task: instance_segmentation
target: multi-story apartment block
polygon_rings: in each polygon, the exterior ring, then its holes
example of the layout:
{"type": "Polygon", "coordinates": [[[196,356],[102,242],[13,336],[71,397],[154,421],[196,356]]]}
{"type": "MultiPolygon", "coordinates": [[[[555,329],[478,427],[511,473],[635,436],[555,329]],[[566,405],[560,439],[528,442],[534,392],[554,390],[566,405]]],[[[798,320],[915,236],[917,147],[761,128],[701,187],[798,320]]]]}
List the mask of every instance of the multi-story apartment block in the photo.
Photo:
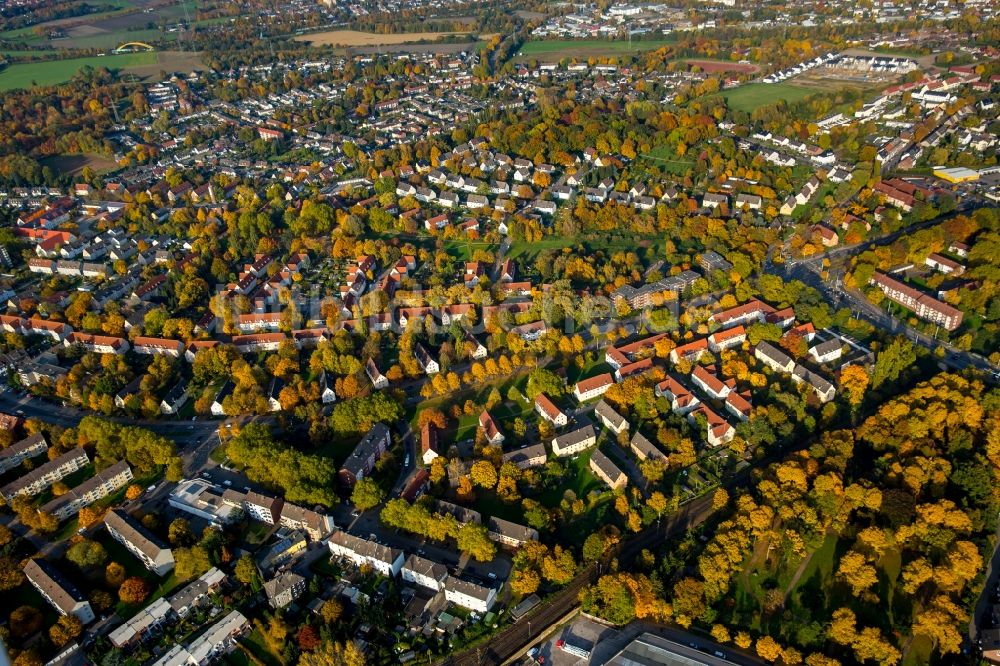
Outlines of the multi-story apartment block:
{"type": "Polygon", "coordinates": [[[174,558],[171,550],[130,516],[123,509],[115,509],[107,513],[104,522],[111,536],[122,544],[150,570],[160,576],[164,576],[174,568],[174,558]]]}
{"type": "Polygon", "coordinates": [[[120,461],[114,465],[96,474],[92,477],[42,506],[41,511],[51,514],[61,521],[66,519],[78,513],[83,507],[88,506],[122,488],[134,479],[132,470],[126,461],[120,461]]]}
{"type": "Polygon", "coordinates": [[[25,460],[37,456],[43,453],[49,448],[44,436],[40,432],[21,440],[4,449],[0,450],[0,474],[5,473],[21,464],[25,460]]]}
{"type": "Polygon", "coordinates": [[[75,615],[85,626],[96,618],[89,602],[83,594],[74,586],[52,565],[43,559],[33,559],[28,561],[23,570],[25,577],[53,607],[62,615],[75,615]]]}
{"type": "Polygon", "coordinates": [[[9,503],[16,496],[24,494],[34,496],[41,492],[57,481],[74,472],[84,467],[90,462],[87,455],[83,449],[76,448],[40,466],[3,487],[0,492],[9,503]]]}
{"type": "Polygon", "coordinates": [[[352,453],[345,461],[339,471],[340,480],[344,486],[350,487],[370,473],[379,457],[388,449],[391,443],[391,434],[388,426],[382,423],[376,423],[360,442],[352,453]]]}
{"type": "Polygon", "coordinates": [[[351,535],[343,531],[335,531],[328,540],[328,547],[333,555],[346,558],[357,566],[368,566],[386,576],[395,576],[400,572],[404,561],[404,553],[400,550],[381,545],[375,542],[351,535]]]}

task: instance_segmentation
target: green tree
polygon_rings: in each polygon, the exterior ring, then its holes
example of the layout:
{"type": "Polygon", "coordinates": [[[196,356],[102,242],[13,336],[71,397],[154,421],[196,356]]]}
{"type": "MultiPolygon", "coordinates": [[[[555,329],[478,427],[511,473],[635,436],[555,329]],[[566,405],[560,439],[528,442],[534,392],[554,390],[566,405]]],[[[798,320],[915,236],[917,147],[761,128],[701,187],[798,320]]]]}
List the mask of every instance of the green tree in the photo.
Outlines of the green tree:
{"type": "Polygon", "coordinates": [[[359,511],[365,511],[375,507],[382,503],[385,499],[385,491],[369,476],[358,481],[355,485],[351,495],[351,501],[359,511]]]}
{"type": "Polygon", "coordinates": [[[66,553],[66,559],[81,569],[86,569],[102,565],[107,559],[107,553],[102,545],[95,541],[87,540],[83,540],[76,543],[69,548],[66,553]]]}

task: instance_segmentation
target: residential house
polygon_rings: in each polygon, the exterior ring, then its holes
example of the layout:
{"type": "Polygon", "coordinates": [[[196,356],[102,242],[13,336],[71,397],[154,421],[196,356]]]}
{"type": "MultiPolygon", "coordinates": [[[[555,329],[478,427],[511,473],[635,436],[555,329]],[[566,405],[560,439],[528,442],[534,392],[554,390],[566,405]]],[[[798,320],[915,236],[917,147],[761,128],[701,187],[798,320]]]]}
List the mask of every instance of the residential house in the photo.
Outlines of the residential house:
{"type": "Polygon", "coordinates": [[[429,465],[440,455],[438,439],[438,429],[433,423],[425,423],[421,428],[421,460],[425,465],[429,465]]]}
{"type": "Polygon", "coordinates": [[[594,473],[598,477],[614,490],[624,487],[627,483],[627,476],[615,465],[613,461],[599,449],[595,449],[592,454],[589,463],[590,468],[594,473]]]}
{"type": "Polygon", "coordinates": [[[300,575],[291,571],[284,571],[266,582],[263,587],[270,606],[275,609],[280,609],[289,605],[306,591],[306,579],[300,575]]]}
{"type": "Polygon", "coordinates": [[[539,393],[535,399],[535,411],[543,418],[557,427],[564,427],[568,422],[568,418],[552,401],[548,396],[543,393],[539,393]]]}
{"type": "Polygon", "coordinates": [[[391,446],[391,434],[388,426],[382,423],[377,423],[372,427],[343,464],[339,472],[340,482],[347,487],[351,487],[359,480],[370,474],[377,460],[391,446]]]}
{"type": "Polygon", "coordinates": [[[575,385],[573,393],[577,400],[581,402],[585,402],[601,396],[614,384],[614,379],[610,373],[602,373],[604,374],[582,380],[575,385]]]}
{"type": "Polygon", "coordinates": [[[544,465],[547,459],[547,452],[544,443],[539,443],[533,445],[521,447],[521,448],[504,454],[502,458],[503,462],[513,462],[521,470],[544,465]]]}
{"type": "Polygon", "coordinates": [[[502,445],[505,439],[504,434],[500,431],[492,417],[486,409],[479,415],[479,426],[483,433],[485,439],[489,444],[498,446],[502,445]]]}
{"type": "Polygon", "coordinates": [[[594,413],[600,422],[607,428],[617,435],[629,429],[629,423],[625,417],[620,414],[603,399],[595,406],[594,413]]]}
{"type": "Polygon", "coordinates": [[[394,576],[398,574],[403,566],[404,558],[403,551],[385,546],[369,540],[354,536],[341,530],[337,530],[329,537],[328,546],[333,555],[344,558],[352,562],[357,566],[368,566],[385,576],[394,576]]]}
{"type": "Polygon", "coordinates": [[[518,547],[530,541],[538,541],[538,533],[535,529],[521,525],[495,517],[491,517],[488,522],[488,532],[489,538],[502,544],[513,547],[518,547]]]}
{"type": "Polygon", "coordinates": [[[370,358],[365,362],[366,373],[373,385],[374,389],[381,389],[385,388],[389,385],[389,381],[380,371],[372,358],[370,358]]]}
{"type": "Polygon", "coordinates": [[[552,441],[552,450],[555,455],[559,457],[563,457],[575,455],[595,445],[597,437],[596,431],[592,425],[587,425],[554,438],[552,441]]]}

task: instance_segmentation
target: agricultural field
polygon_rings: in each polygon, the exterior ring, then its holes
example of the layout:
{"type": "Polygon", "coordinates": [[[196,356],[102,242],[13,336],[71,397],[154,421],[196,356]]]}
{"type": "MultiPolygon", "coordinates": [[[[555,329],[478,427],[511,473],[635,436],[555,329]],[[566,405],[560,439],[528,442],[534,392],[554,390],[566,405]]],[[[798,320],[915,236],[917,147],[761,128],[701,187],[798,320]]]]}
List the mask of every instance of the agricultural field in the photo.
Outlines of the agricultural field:
{"type": "Polygon", "coordinates": [[[96,172],[100,173],[112,170],[117,167],[115,161],[103,156],[94,154],[86,154],[82,155],[58,155],[44,158],[39,161],[44,166],[48,166],[56,172],[75,176],[82,172],[85,167],[89,167],[96,172]]]}
{"type": "Polygon", "coordinates": [[[0,72],[0,90],[7,90],[31,87],[35,85],[55,85],[71,79],[79,69],[86,66],[96,67],[106,67],[110,69],[128,69],[147,66],[155,66],[158,62],[157,54],[152,52],[141,52],[128,54],[49,61],[38,63],[12,65],[0,72]]]}
{"type": "Polygon", "coordinates": [[[646,40],[615,40],[590,39],[586,40],[552,40],[530,41],[522,46],[517,58],[520,60],[535,59],[547,61],[556,61],[566,58],[579,58],[621,56],[645,51],[658,49],[674,43],[672,39],[646,40]]]}
{"type": "Polygon", "coordinates": [[[334,30],[300,35],[294,38],[296,41],[307,42],[315,46],[358,47],[387,46],[412,43],[429,40],[435,40],[449,36],[467,34],[459,32],[430,32],[383,34],[378,34],[352,30],[334,30]]]}
{"type": "Polygon", "coordinates": [[[175,41],[178,33],[165,32],[158,26],[167,25],[180,20],[188,21],[194,27],[216,21],[212,20],[199,21],[194,19],[196,12],[201,5],[201,0],[183,0],[179,2],[157,3],[150,0],[118,0],[114,2],[108,2],[104,11],[83,16],[57,19],[38,25],[0,33],[0,39],[23,43],[27,46],[68,49],[112,49],[125,42],[141,41],[175,41]],[[36,28],[61,29],[66,36],[51,39],[45,35],[36,33],[36,28]]]}
{"type": "Polygon", "coordinates": [[[797,102],[816,92],[809,88],[786,83],[767,84],[761,83],[755,83],[724,91],[723,95],[731,108],[748,112],[752,112],[761,106],[783,100],[790,102],[797,102]]]}
{"type": "Polygon", "coordinates": [[[746,73],[754,73],[760,70],[757,65],[721,60],[688,59],[684,61],[690,68],[697,67],[704,72],[712,74],[723,72],[746,73]]]}

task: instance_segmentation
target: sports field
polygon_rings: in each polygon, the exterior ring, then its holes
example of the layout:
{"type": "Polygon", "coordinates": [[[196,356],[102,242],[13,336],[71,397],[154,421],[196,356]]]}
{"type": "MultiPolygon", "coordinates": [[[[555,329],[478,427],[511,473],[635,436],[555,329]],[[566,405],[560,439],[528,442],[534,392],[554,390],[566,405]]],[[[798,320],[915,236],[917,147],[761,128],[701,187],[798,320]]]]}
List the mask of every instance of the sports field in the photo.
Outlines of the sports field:
{"type": "Polygon", "coordinates": [[[731,108],[744,111],[749,113],[761,106],[783,100],[790,102],[798,101],[817,92],[817,90],[786,83],[767,84],[763,83],[754,83],[723,91],[723,95],[731,108]]]}
{"type": "Polygon", "coordinates": [[[102,67],[113,69],[135,68],[157,64],[157,54],[152,52],[139,52],[128,54],[81,58],[12,65],[0,72],[0,90],[7,90],[32,87],[34,85],[53,85],[67,81],[81,68],[88,65],[95,68],[102,67]]]}
{"type": "Polygon", "coordinates": [[[655,50],[674,43],[672,39],[642,40],[625,40],[585,39],[581,40],[542,40],[525,42],[518,54],[519,60],[534,58],[541,60],[556,61],[566,58],[578,58],[620,56],[651,50],[655,50]]]}

